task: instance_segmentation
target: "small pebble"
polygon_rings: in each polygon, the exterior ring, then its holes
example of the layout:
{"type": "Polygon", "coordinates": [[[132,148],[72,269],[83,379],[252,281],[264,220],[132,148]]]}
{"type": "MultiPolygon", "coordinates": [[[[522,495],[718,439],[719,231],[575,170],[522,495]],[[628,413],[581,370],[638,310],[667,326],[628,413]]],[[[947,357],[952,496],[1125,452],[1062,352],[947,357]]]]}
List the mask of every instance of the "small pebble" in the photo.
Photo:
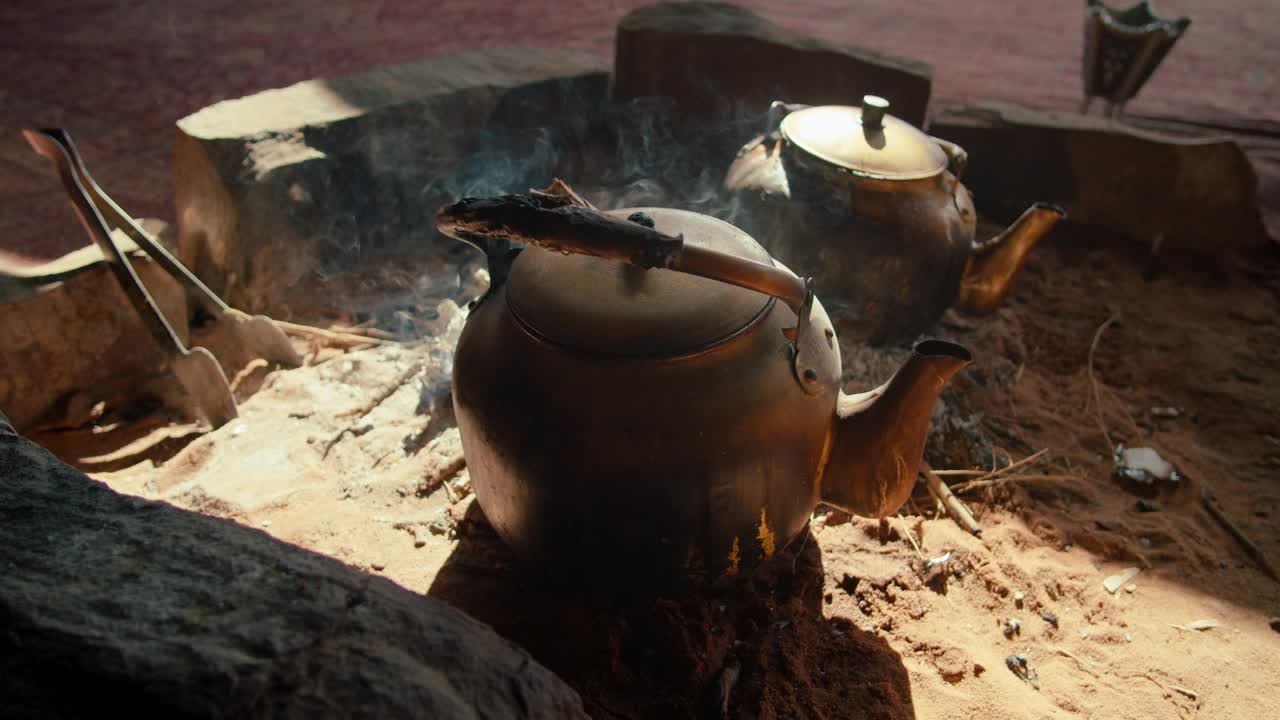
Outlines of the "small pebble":
{"type": "Polygon", "coordinates": [[[1148,513],[1153,512],[1158,512],[1160,509],[1159,505],[1155,502],[1143,499],[1139,499],[1136,503],[1135,507],[1138,512],[1148,513]]]}
{"type": "Polygon", "coordinates": [[[371,568],[375,571],[381,571],[385,569],[386,565],[383,563],[372,563],[371,568]]]}
{"type": "Polygon", "coordinates": [[[1135,593],[1137,588],[1135,584],[1130,584],[1125,587],[1125,591],[1128,593],[1135,593]]]}
{"type": "Polygon", "coordinates": [[[1280,617],[1274,617],[1269,620],[1269,624],[1272,630],[1276,632],[1280,632],[1280,617]]]}
{"type": "Polygon", "coordinates": [[[1006,622],[1003,629],[1003,633],[1007,638],[1011,638],[1015,635],[1020,634],[1020,621],[1015,618],[1009,618],[1006,622]]]}
{"type": "Polygon", "coordinates": [[[414,544],[414,548],[420,548],[426,546],[426,541],[421,539],[415,539],[414,544]]]}
{"type": "Polygon", "coordinates": [[[1059,623],[1059,619],[1057,615],[1047,610],[1041,610],[1039,614],[1045,621],[1057,629],[1059,623]]]}
{"type": "Polygon", "coordinates": [[[1017,607],[1021,607],[1023,603],[1025,596],[1022,591],[1018,591],[1014,593],[1013,599],[1017,607]]]}

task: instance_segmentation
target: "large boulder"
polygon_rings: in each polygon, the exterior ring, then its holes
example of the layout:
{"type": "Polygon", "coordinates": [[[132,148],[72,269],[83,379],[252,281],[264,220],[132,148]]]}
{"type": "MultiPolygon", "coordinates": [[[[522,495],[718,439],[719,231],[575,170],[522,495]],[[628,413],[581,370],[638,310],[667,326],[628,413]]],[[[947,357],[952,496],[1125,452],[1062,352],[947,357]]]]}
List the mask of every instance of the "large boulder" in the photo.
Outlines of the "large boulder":
{"type": "Polygon", "coordinates": [[[962,181],[971,189],[980,211],[1008,221],[1036,200],[1063,204],[1072,221],[1100,227],[1150,243],[1215,251],[1225,247],[1248,247],[1268,244],[1268,236],[1259,206],[1257,175],[1239,144],[1230,138],[1178,136],[1139,129],[1104,117],[1034,110],[1006,104],[990,103],[947,110],[931,122],[930,133],[965,147],[970,159],[962,181]]]}
{"type": "Polygon", "coordinates": [[[114,705],[148,717],[207,718],[419,717],[428,718],[585,718],[579,695],[521,650],[459,610],[238,524],[115,493],[17,435],[0,414],[0,543],[4,548],[0,590],[0,717],[91,717],[114,705]]]}
{"type": "Polygon", "coordinates": [[[674,98],[684,112],[693,117],[715,119],[752,110],[764,111],[773,100],[812,104],[858,104],[864,94],[881,95],[890,101],[893,114],[918,126],[924,124],[931,88],[932,68],[928,64],[825,41],[781,28],[745,9],[721,2],[670,2],[641,7],[626,15],[618,24],[613,92],[615,99],[660,96],[674,98]]]}
{"type": "Polygon", "coordinates": [[[463,194],[486,194],[545,185],[564,144],[559,140],[607,97],[608,65],[586,52],[498,48],[446,56],[335,79],[318,79],[213,105],[179,121],[172,168],[180,259],[234,306],[288,317],[290,291],[300,279],[349,267],[378,250],[430,243],[435,238],[434,211],[463,194]]]}

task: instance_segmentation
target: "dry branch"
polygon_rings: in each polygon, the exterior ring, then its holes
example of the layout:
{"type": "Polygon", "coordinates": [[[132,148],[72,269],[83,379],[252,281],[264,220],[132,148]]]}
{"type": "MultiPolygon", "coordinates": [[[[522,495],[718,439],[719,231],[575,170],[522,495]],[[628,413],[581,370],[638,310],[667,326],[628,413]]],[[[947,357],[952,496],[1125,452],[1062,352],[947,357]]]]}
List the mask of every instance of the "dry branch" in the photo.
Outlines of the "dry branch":
{"type": "Polygon", "coordinates": [[[1091,384],[1096,418],[1099,428],[1107,442],[1108,448],[1114,447],[1111,437],[1103,419],[1099,386],[1094,371],[1094,356],[1102,334],[1112,324],[1119,320],[1118,314],[1112,312],[1096,331],[1089,349],[1087,365],[1087,373],[1091,384]]]}
{"type": "Polygon", "coordinates": [[[350,332],[329,330],[290,322],[275,320],[275,324],[287,333],[297,336],[304,336],[321,340],[333,345],[341,347],[348,347],[364,345],[375,345],[386,344],[386,340],[350,332]]]}
{"type": "Polygon", "coordinates": [[[1229,518],[1218,504],[1211,490],[1206,486],[1202,491],[1202,500],[1204,505],[1209,512],[1237,541],[1244,548],[1246,552],[1262,569],[1267,575],[1280,582],[1280,575],[1259,547],[1251,541],[1237,525],[1229,518]]]}
{"type": "Polygon", "coordinates": [[[925,476],[927,486],[930,492],[942,505],[950,516],[962,527],[974,535],[981,537],[982,530],[966,506],[952,493],[950,489],[931,469],[927,464],[921,463],[921,471],[925,476]]]}

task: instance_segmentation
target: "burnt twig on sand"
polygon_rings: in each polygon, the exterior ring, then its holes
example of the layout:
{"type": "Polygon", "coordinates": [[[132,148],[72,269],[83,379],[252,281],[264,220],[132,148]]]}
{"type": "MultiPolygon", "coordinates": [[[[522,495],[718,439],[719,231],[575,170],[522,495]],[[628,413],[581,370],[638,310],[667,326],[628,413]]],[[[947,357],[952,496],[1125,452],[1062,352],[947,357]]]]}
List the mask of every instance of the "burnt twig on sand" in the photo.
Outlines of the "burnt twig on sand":
{"type": "Polygon", "coordinates": [[[1202,500],[1204,505],[1209,512],[1241,545],[1249,556],[1256,562],[1267,575],[1280,582],[1280,575],[1259,547],[1251,541],[1235,523],[1229,518],[1218,504],[1214,495],[1209,488],[1202,488],[1202,500]]]}

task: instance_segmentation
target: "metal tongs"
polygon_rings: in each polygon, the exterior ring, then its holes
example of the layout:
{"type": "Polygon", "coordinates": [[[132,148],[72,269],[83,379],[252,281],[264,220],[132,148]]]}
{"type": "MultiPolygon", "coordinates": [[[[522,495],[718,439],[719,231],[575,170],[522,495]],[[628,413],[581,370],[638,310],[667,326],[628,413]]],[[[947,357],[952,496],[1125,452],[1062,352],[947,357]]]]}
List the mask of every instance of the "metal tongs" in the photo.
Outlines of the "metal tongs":
{"type": "Polygon", "coordinates": [[[35,151],[53,162],[81,224],[98,246],[124,292],[158,345],[168,357],[170,368],[184,391],[186,410],[215,429],[238,417],[237,405],[225,374],[214,355],[204,347],[186,347],[165,317],[122,251],[112,239],[112,226],[123,231],[162,268],[186,287],[216,320],[232,322],[239,338],[250,349],[268,361],[291,367],[301,366],[302,360],[283,331],[265,316],[249,316],[227,305],[162,246],[143,230],[140,225],[105,194],[88,173],[68,133],[61,129],[22,130],[25,138],[35,151]]]}

